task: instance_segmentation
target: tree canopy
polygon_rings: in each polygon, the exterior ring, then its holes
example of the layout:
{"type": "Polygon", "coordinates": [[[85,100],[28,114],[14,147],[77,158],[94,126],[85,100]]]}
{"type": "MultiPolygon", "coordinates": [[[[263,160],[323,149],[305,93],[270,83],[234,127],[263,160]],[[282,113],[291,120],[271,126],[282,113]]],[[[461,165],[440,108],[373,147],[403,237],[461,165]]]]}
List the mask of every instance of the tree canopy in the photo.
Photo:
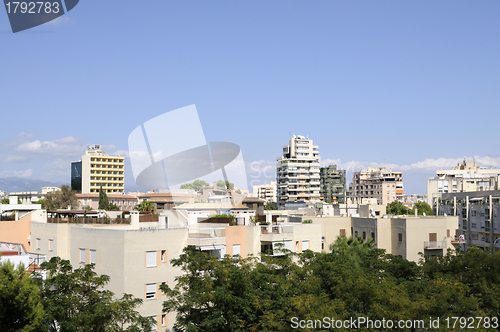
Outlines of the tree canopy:
{"type": "Polygon", "coordinates": [[[155,205],[150,201],[144,200],[141,203],[134,207],[135,210],[139,211],[155,213],[156,211],[155,205]]]}
{"type": "Polygon", "coordinates": [[[228,189],[233,189],[234,187],[234,183],[232,183],[228,181],[219,180],[218,182],[217,180],[217,186],[220,187],[228,189]]]}
{"type": "Polygon", "coordinates": [[[62,185],[60,190],[53,191],[45,195],[44,202],[45,200],[45,207],[49,210],[66,209],[70,206],[74,210],[77,206],[77,201],[76,192],[72,190],[68,185],[62,185]]]}
{"type": "Polygon", "coordinates": [[[410,211],[404,204],[397,200],[395,200],[387,205],[386,208],[386,212],[387,214],[400,215],[405,215],[410,213],[410,211]]]}
{"type": "Polygon", "coordinates": [[[109,277],[105,275],[97,275],[93,269],[93,265],[89,264],[74,270],[68,260],[63,260],[58,257],[53,257],[47,262],[42,263],[41,267],[47,270],[47,279],[39,281],[42,295],[42,304],[46,311],[40,331],[78,332],[83,331],[125,331],[129,332],[144,331],[150,331],[154,323],[153,319],[140,316],[135,309],[142,303],[142,299],[134,298],[131,294],[126,294],[120,299],[115,299],[112,292],[103,288],[109,281],[109,277]]]}
{"type": "Polygon", "coordinates": [[[109,202],[109,199],[106,192],[102,189],[102,185],[101,184],[99,191],[99,202],[98,209],[101,210],[111,211],[115,211],[119,210],[119,207],[115,204],[109,202]]]}
{"type": "Polygon", "coordinates": [[[7,260],[6,262],[0,262],[0,326],[2,331],[24,331],[22,332],[34,331],[41,323],[45,313],[41,300],[40,291],[35,282],[28,273],[26,273],[23,265],[16,266],[7,260]]]}
{"type": "Polygon", "coordinates": [[[293,331],[291,324],[292,317],[305,320],[322,320],[327,317],[338,320],[347,320],[368,317],[373,320],[424,320],[428,327],[430,317],[444,319],[448,317],[497,317],[500,313],[500,301],[497,294],[500,290],[500,251],[493,254],[471,247],[467,253],[449,252],[441,257],[423,257],[419,264],[388,254],[384,250],[375,248],[373,240],[364,241],[360,238],[348,238],[344,236],[338,238],[329,252],[316,253],[308,250],[303,253],[293,253],[284,249],[281,256],[276,257],[265,255],[260,259],[253,257],[243,258],[226,256],[221,260],[188,246],[178,259],[172,260],[173,265],[181,269],[183,274],[176,278],[177,284],[172,289],[167,285],[160,286],[168,295],[163,307],[166,312],[176,311],[178,315],[175,328],[180,331],[293,331]]]}
{"type": "Polygon", "coordinates": [[[427,215],[433,215],[433,210],[431,206],[426,202],[422,201],[419,201],[415,203],[413,209],[412,208],[409,212],[410,214],[414,214],[415,212],[415,207],[417,210],[417,214],[419,215],[423,215],[424,213],[427,215]]]}
{"type": "Polygon", "coordinates": [[[204,186],[209,186],[209,183],[205,181],[201,180],[195,180],[194,182],[190,183],[182,184],[180,187],[180,189],[191,189],[197,191],[201,190],[204,186]]]}

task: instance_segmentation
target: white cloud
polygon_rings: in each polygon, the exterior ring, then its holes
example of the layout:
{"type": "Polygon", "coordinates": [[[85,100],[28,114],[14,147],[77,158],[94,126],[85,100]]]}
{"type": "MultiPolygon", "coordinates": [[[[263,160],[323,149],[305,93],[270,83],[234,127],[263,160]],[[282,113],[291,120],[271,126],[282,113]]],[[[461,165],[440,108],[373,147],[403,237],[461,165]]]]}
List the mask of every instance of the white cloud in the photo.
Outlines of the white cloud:
{"type": "Polygon", "coordinates": [[[4,178],[7,177],[29,178],[32,176],[33,172],[32,168],[27,170],[23,171],[17,170],[7,170],[0,173],[0,177],[4,178]]]}
{"type": "Polygon", "coordinates": [[[0,156],[0,161],[4,163],[13,163],[26,161],[27,158],[25,156],[10,154],[5,157],[0,156]]]}
{"type": "Polygon", "coordinates": [[[65,156],[70,155],[77,156],[82,155],[85,150],[86,150],[86,146],[80,138],[75,138],[70,136],[61,139],[50,141],[43,141],[37,140],[23,143],[14,148],[15,151],[25,153],[34,154],[57,155],[63,155],[65,156]]]}

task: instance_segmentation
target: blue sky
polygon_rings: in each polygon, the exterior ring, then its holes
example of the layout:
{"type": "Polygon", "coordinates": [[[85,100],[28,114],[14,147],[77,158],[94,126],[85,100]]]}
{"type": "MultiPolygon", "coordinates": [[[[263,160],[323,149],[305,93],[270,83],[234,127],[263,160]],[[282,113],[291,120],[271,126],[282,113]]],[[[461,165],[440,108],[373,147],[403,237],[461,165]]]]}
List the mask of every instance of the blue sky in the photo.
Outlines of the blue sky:
{"type": "MultiPolygon", "coordinates": [[[[5,11],[0,11],[1,77],[0,177],[15,176],[52,181],[69,182],[69,164],[83,154],[87,144],[103,144],[108,152],[126,154],[128,135],[141,123],[169,111],[195,103],[207,142],[233,142],[241,147],[247,168],[249,181],[253,184],[271,179],[276,159],[292,133],[309,136],[319,148],[323,163],[336,162],[350,172],[372,165],[385,165],[403,171],[406,193],[426,193],[426,178],[434,175],[436,169],[448,168],[472,154],[482,166],[500,167],[500,157],[496,135],[500,116],[500,2],[496,1],[180,1],[155,0],[143,1],[108,1],[82,0],[71,12],[52,22],[12,35],[5,11]]],[[[126,183],[134,183],[129,166],[126,183]]]]}

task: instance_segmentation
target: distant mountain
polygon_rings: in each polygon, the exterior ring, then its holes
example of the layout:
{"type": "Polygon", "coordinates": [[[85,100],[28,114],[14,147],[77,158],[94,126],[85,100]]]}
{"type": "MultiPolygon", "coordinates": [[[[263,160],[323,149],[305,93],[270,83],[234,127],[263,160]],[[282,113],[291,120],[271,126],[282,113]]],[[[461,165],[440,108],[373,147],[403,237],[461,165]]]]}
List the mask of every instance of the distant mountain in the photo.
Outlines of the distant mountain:
{"type": "Polygon", "coordinates": [[[42,189],[42,187],[52,186],[56,187],[60,187],[65,183],[58,183],[41,180],[38,180],[22,178],[8,177],[10,178],[0,178],[0,190],[6,192],[6,193],[17,192],[35,191],[40,192],[42,189]]]}

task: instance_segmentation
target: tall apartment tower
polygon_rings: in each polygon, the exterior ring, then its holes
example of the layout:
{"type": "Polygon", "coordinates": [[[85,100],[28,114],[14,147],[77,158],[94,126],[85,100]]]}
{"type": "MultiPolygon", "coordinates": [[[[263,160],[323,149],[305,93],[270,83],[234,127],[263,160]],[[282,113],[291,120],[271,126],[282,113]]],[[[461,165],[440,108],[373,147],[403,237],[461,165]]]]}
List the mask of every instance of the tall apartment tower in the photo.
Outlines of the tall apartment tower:
{"type": "Polygon", "coordinates": [[[283,209],[286,202],[293,201],[291,202],[303,201],[306,203],[314,203],[319,202],[320,196],[320,159],[318,146],[314,146],[312,140],[303,136],[297,136],[293,135],[290,139],[289,144],[283,147],[283,156],[277,159],[277,198],[278,208],[283,209]]]}
{"type": "Polygon", "coordinates": [[[376,198],[379,205],[390,203],[395,200],[402,200],[404,196],[403,189],[404,191],[402,172],[396,172],[384,167],[368,167],[368,169],[353,173],[353,180],[349,187],[349,191],[348,193],[351,203],[364,204],[363,199],[372,198],[376,198]]]}
{"type": "Polygon", "coordinates": [[[101,186],[106,193],[124,193],[124,157],[120,156],[112,156],[102,151],[100,145],[93,145],[88,147],[85,155],[83,155],[81,161],[71,163],[71,187],[78,193],[88,194],[89,193],[98,193],[101,186]]]}
{"type": "Polygon", "coordinates": [[[345,204],[346,184],[346,170],[338,170],[336,165],[330,165],[328,166],[320,168],[320,192],[322,199],[325,203],[341,204],[345,204]]]}

